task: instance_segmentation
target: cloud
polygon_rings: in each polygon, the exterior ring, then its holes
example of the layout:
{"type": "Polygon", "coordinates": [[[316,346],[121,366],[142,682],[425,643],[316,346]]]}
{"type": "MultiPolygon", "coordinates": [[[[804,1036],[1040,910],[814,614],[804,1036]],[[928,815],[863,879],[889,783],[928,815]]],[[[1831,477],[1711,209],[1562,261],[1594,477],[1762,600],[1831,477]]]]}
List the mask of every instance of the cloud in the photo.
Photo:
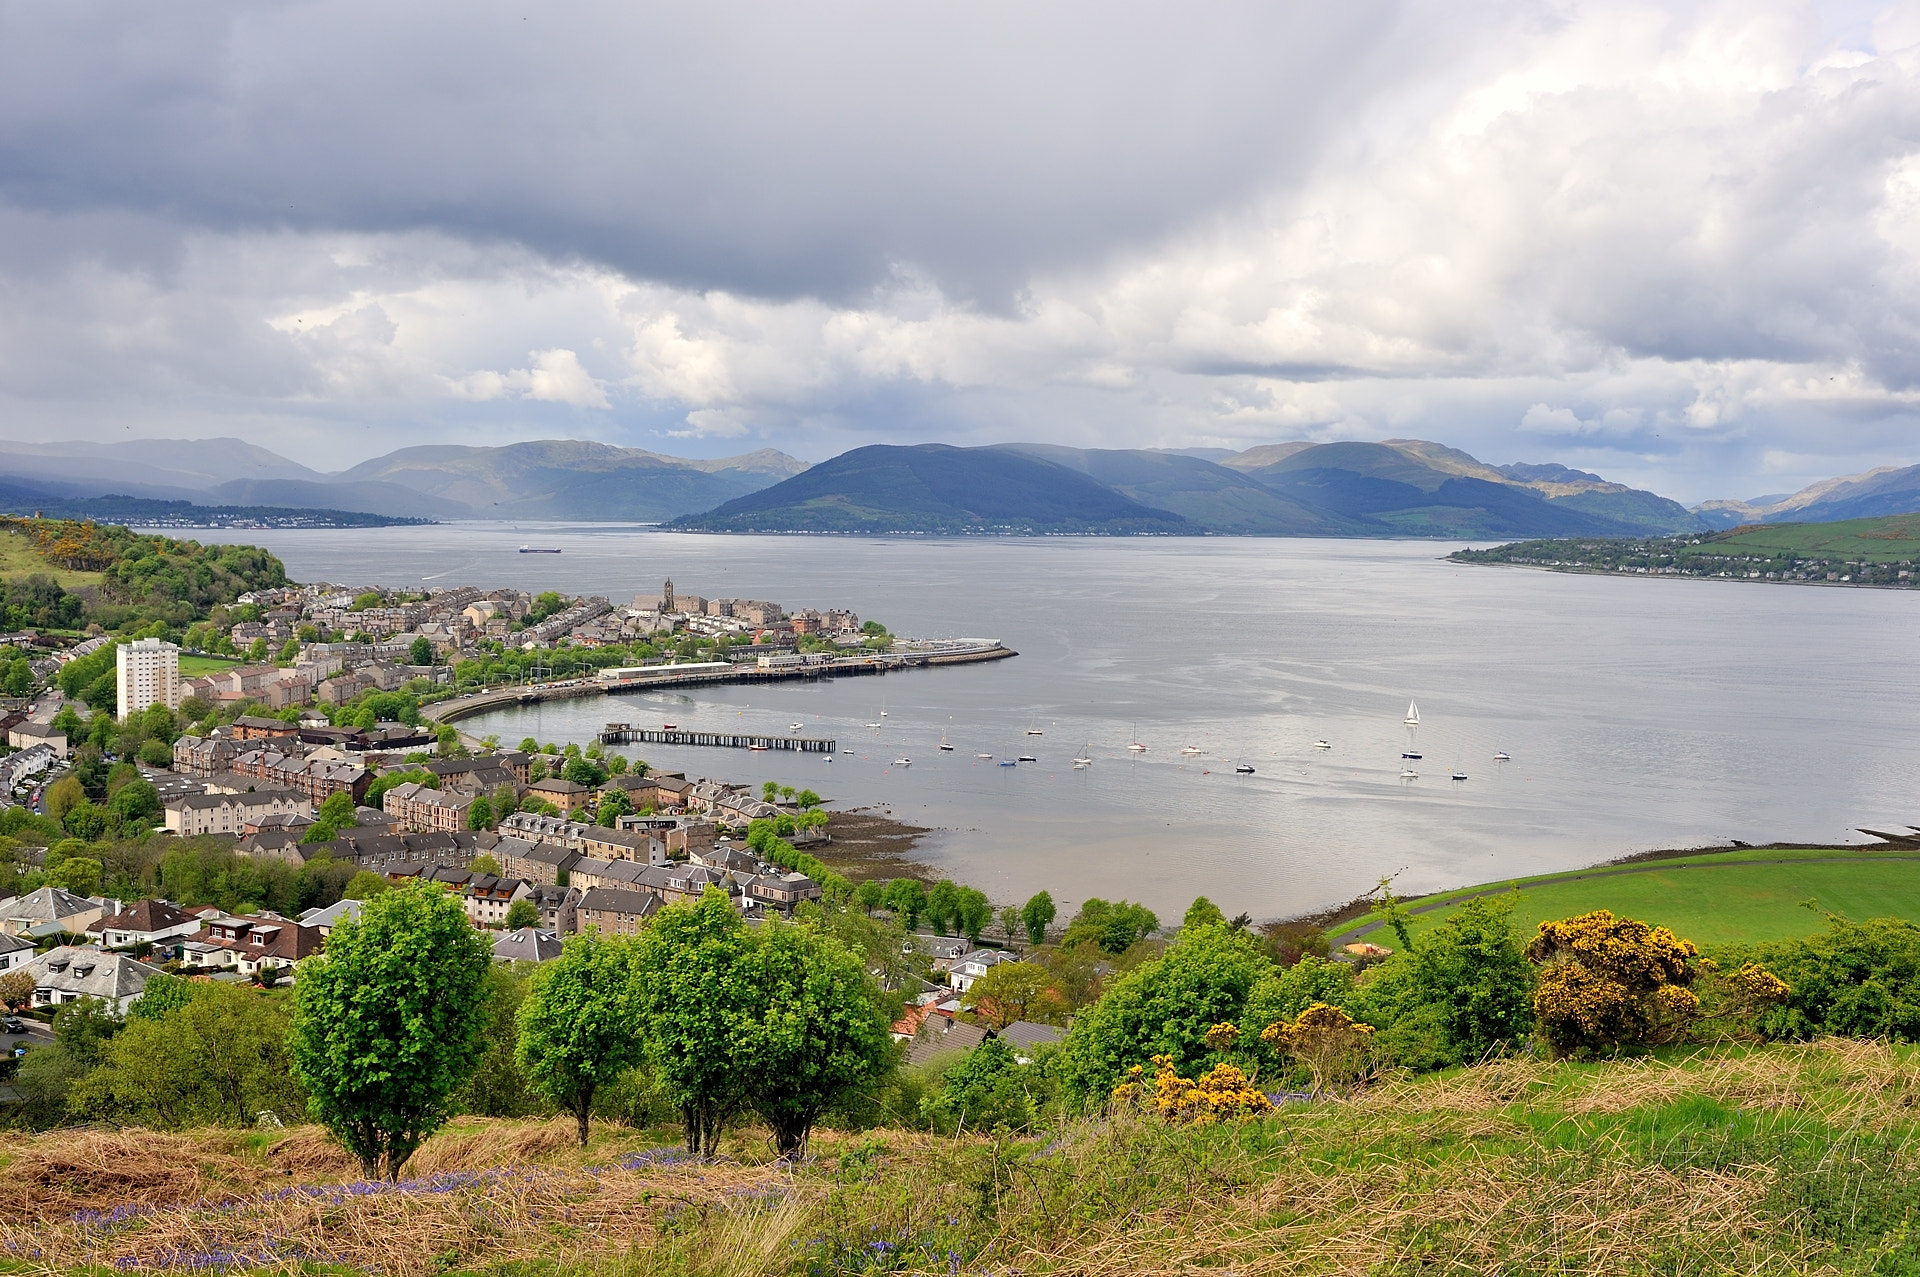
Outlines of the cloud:
{"type": "Polygon", "coordinates": [[[769,443],[812,457],[880,439],[1174,446],[1420,434],[1502,461],[1557,459],[1690,498],[1781,485],[1780,458],[1798,458],[1806,478],[1915,455],[1920,352],[1920,30],[1830,5],[1566,1],[1550,10],[1426,4],[1217,8],[1200,15],[1111,6],[674,10],[222,6],[190,2],[165,20],[84,3],[23,12],[0,56],[0,407],[20,435],[111,430],[136,407],[141,427],[217,435],[269,420],[293,451],[575,431],[626,442],[769,443]]]}

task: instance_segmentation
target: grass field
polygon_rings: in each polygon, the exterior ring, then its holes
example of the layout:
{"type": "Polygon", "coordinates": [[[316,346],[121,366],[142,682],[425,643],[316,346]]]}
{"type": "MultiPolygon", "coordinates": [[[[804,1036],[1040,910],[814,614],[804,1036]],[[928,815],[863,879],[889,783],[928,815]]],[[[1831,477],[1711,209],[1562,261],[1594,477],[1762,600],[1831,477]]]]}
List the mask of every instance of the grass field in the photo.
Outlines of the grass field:
{"type": "Polygon", "coordinates": [[[732,1132],[716,1162],[689,1162],[669,1134],[597,1124],[590,1148],[575,1148],[569,1121],[462,1119],[422,1148],[399,1184],[367,1184],[319,1130],[182,1132],[77,1130],[0,1137],[0,1273],[382,1274],[386,1277],[747,1277],[777,1274],[1080,1274],[1399,1275],[1823,1274],[1920,1272],[1920,1065],[1911,1049],[1860,1041],[1701,1049],[1586,1066],[1519,1057],[1414,1080],[1389,1075],[1362,1091],[1286,1106],[1269,1118],[1180,1127],[1124,1109],[1105,1116],[945,1139],[900,1128],[817,1134],[807,1161],[778,1164],[762,1129],[732,1132]]]}
{"type": "MultiPolygon", "coordinates": [[[[1822,909],[1857,919],[1881,916],[1920,918],[1920,853],[1876,853],[1842,849],[1747,850],[1592,869],[1514,881],[1520,897],[1513,918],[1524,933],[1531,933],[1540,921],[1603,909],[1664,926],[1701,945],[1750,942],[1799,937],[1824,929],[1823,919],[1801,906],[1810,898],[1822,909]]],[[[1409,903],[1418,912],[1415,932],[1450,915],[1470,896],[1509,885],[1493,882],[1409,903]]],[[[1337,942],[1380,920],[1375,914],[1340,927],[1337,942]]],[[[1374,932],[1366,938],[1391,946],[1394,942],[1374,932]]]]}
{"type": "Polygon", "coordinates": [[[1827,523],[1766,525],[1716,539],[1712,544],[1717,549],[1740,549],[1760,553],[1793,553],[1796,557],[1899,562],[1920,558],[1920,513],[1827,523]]]}
{"type": "Polygon", "coordinates": [[[226,658],[183,653],[179,659],[179,667],[182,678],[198,677],[231,669],[243,663],[239,660],[226,658]]]}
{"type": "Polygon", "coordinates": [[[16,532],[0,533],[0,577],[21,578],[37,573],[49,575],[65,589],[99,585],[103,578],[100,572],[74,571],[49,564],[41,555],[29,538],[16,532]]]}

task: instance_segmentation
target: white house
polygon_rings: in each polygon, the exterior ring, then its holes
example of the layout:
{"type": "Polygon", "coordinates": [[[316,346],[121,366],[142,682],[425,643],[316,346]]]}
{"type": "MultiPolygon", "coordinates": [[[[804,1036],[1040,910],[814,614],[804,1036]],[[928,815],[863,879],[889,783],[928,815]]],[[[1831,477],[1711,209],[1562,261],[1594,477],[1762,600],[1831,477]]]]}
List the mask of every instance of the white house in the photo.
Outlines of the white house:
{"type": "Polygon", "coordinates": [[[32,942],[23,938],[0,933],[0,975],[27,965],[35,957],[35,947],[32,942]]]}
{"type": "Polygon", "coordinates": [[[1005,962],[1016,961],[1012,954],[995,950],[978,950],[956,959],[948,972],[949,985],[955,990],[963,993],[992,966],[1005,962]]]}

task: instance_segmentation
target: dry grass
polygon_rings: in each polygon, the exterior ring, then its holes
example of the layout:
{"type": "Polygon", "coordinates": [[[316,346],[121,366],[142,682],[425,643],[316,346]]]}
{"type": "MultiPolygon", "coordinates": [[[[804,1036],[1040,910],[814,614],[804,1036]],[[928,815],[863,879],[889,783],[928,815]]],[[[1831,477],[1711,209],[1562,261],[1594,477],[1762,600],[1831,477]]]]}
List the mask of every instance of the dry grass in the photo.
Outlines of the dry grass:
{"type": "Polygon", "coordinates": [[[218,1194],[248,1192],[287,1174],[242,1154],[240,1138],[235,1133],[215,1131],[173,1135],[142,1131],[105,1132],[72,1130],[0,1142],[0,1220],[35,1222],[64,1217],[78,1210],[111,1208],[122,1205],[161,1206],[200,1200],[218,1194]]]}

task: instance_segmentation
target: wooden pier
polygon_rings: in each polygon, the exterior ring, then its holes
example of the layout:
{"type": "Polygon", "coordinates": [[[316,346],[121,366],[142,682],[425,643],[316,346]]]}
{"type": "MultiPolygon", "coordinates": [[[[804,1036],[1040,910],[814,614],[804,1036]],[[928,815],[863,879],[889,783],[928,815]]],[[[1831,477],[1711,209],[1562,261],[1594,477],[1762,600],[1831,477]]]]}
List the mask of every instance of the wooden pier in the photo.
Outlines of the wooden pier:
{"type": "Polygon", "coordinates": [[[787,735],[774,736],[676,730],[635,728],[625,723],[608,723],[597,739],[603,745],[619,745],[639,743],[832,753],[838,748],[835,740],[787,735]]]}

